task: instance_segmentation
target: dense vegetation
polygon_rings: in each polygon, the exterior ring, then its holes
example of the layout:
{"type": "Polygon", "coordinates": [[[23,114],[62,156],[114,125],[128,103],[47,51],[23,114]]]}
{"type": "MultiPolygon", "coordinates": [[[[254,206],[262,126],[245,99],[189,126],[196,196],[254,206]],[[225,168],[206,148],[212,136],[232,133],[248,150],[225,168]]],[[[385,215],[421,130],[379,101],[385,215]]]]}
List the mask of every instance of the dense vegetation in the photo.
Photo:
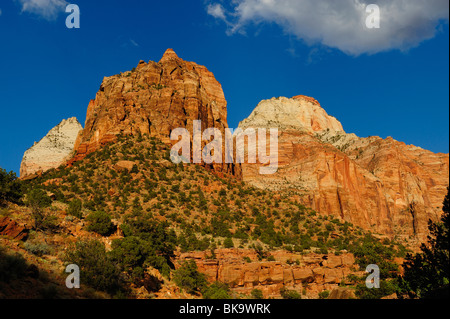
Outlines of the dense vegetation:
{"type": "Polygon", "coordinates": [[[108,145],[101,150],[91,154],[82,161],[75,163],[73,168],[62,168],[53,170],[27,184],[29,189],[41,188],[55,196],[57,200],[68,205],[68,213],[77,218],[85,218],[89,225],[88,229],[103,235],[108,235],[113,231],[108,216],[118,224],[130,219],[140,217],[159,223],[163,222],[176,233],[176,245],[183,251],[205,250],[217,247],[252,247],[257,243],[261,243],[269,249],[280,248],[300,252],[313,249],[324,253],[349,249],[353,241],[362,236],[363,231],[349,224],[326,216],[322,216],[285,196],[274,198],[272,193],[257,189],[236,180],[219,177],[196,165],[173,164],[169,158],[169,150],[167,146],[155,139],[138,136],[133,138],[120,138],[119,143],[108,145]],[[135,162],[132,171],[117,169],[115,165],[124,160],[135,162]]]}
{"type": "Polygon", "coordinates": [[[8,202],[19,203],[22,197],[22,189],[21,185],[18,180],[16,174],[13,172],[7,172],[2,168],[0,168],[0,207],[5,206],[8,202]]]}

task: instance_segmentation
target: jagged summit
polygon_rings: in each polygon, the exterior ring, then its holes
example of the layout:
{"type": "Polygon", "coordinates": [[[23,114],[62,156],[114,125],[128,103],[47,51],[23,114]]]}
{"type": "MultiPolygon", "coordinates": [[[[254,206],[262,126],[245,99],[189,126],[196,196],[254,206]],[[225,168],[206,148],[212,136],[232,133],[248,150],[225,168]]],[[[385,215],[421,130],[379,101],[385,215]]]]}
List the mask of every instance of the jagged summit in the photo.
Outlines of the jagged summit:
{"type": "MultiPolygon", "coordinates": [[[[228,127],[227,120],[227,103],[221,85],[207,68],[201,65],[181,59],[172,49],[168,49],[164,54],[160,62],[139,63],[138,67],[131,71],[105,78],[94,100],[89,103],[86,118],[86,124],[75,145],[76,154],[72,161],[77,161],[106,144],[114,141],[119,134],[132,135],[140,133],[158,138],[166,143],[171,143],[170,136],[173,129],[180,128],[186,128],[192,132],[194,120],[202,120],[202,128],[216,128],[223,131],[228,127]]],[[[219,171],[228,169],[220,166],[219,171]]]]}
{"type": "Polygon", "coordinates": [[[172,59],[179,59],[178,55],[177,55],[173,49],[169,48],[165,51],[165,52],[162,58],[161,57],[160,63],[164,63],[165,62],[172,59]]]}

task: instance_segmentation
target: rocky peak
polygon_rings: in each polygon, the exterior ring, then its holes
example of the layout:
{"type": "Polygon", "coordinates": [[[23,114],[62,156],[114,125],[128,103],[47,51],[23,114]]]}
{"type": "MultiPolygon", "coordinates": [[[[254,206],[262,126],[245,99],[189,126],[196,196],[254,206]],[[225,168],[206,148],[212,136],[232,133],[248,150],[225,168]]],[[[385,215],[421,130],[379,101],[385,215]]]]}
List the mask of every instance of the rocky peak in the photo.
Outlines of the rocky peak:
{"type": "Polygon", "coordinates": [[[240,123],[239,127],[244,129],[250,127],[277,127],[282,130],[286,130],[291,129],[311,133],[321,132],[326,130],[334,132],[344,132],[342,125],[337,119],[331,116],[322,108],[317,100],[306,96],[300,95],[292,98],[279,97],[261,101],[249,117],[240,123]]]}
{"type": "Polygon", "coordinates": [[[159,62],[159,63],[163,63],[173,59],[179,59],[178,55],[177,55],[173,49],[170,48],[166,50],[163,56],[159,62]]]}
{"type": "MultiPolygon", "coordinates": [[[[174,128],[186,128],[192,133],[194,120],[202,120],[202,130],[209,128],[217,128],[223,132],[228,127],[227,120],[227,102],[220,84],[206,67],[180,59],[172,49],[167,49],[159,63],[151,61],[147,63],[141,61],[137,67],[132,71],[105,78],[94,100],[89,103],[87,112],[85,128],[80,135],[75,145],[76,156],[71,161],[77,161],[106,144],[115,140],[117,135],[122,134],[126,135],[143,134],[158,138],[166,143],[171,143],[170,134],[174,128]]],[[[213,168],[220,171],[224,170],[228,172],[229,168],[226,164],[213,168]]]]}
{"type": "Polygon", "coordinates": [[[69,156],[71,156],[74,148],[74,144],[79,132],[82,130],[82,126],[75,117],[63,120],[63,121],[49,131],[39,142],[35,142],[33,146],[25,152],[21,165],[20,172],[20,176],[25,177],[40,171],[44,172],[52,168],[56,168],[65,162],[69,156]]]}

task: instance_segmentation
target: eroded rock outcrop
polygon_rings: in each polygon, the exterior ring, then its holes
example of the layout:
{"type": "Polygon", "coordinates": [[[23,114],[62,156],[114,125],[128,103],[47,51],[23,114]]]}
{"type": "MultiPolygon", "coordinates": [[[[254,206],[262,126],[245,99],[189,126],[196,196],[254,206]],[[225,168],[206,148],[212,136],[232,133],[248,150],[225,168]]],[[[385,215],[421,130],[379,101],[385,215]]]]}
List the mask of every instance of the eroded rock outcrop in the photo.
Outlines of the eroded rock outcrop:
{"type": "Polygon", "coordinates": [[[26,177],[40,172],[44,172],[50,169],[58,167],[66,162],[70,158],[73,153],[75,142],[79,132],[82,130],[82,126],[75,117],[73,117],[63,121],[49,131],[46,136],[36,143],[29,149],[24,154],[20,169],[20,174],[21,178],[26,178],[26,177]]]}
{"type": "MultiPolygon", "coordinates": [[[[156,137],[169,144],[175,142],[170,140],[170,134],[174,128],[185,128],[193,135],[193,121],[202,120],[202,131],[207,128],[218,128],[222,133],[227,126],[227,105],[221,85],[207,68],[192,62],[187,62],[178,57],[172,49],[168,49],[159,62],[148,62],[140,61],[137,67],[131,71],[105,78],[95,99],[90,102],[88,107],[85,126],[78,138],[75,147],[76,154],[72,161],[77,161],[107,143],[115,140],[118,135],[148,134],[149,136],[156,137]]],[[[215,171],[235,174],[233,165],[220,164],[213,167],[215,171]]]]}
{"type": "Polygon", "coordinates": [[[272,175],[259,175],[259,165],[243,164],[242,169],[243,179],[260,188],[275,190],[288,190],[298,197],[302,203],[322,213],[339,217],[362,228],[417,244],[425,240],[428,233],[428,220],[439,220],[442,210],[442,203],[445,196],[449,178],[449,154],[438,154],[388,138],[382,139],[378,137],[360,138],[353,134],[347,134],[337,120],[326,113],[314,99],[300,96],[292,99],[280,98],[261,102],[249,118],[240,123],[240,128],[259,127],[277,127],[279,131],[278,163],[279,167],[277,173],[272,175]]]}
{"type": "Polygon", "coordinates": [[[347,282],[349,274],[361,275],[364,273],[358,269],[353,254],[345,253],[339,256],[333,255],[323,255],[312,253],[306,255],[291,253],[280,250],[270,252],[275,261],[259,261],[255,250],[247,249],[216,249],[214,258],[208,256],[210,252],[196,252],[179,254],[176,259],[176,267],[180,266],[185,260],[194,260],[200,272],[205,274],[210,282],[219,281],[227,284],[234,292],[242,294],[249,295],[253,289],[261,289],[265,298],[279,298],[281,288],[295,290],[302,294],[304,298],[318,298],[319,292],[336,289],[342,281],[347,282]]]}
{"type": "Polygon", "coordinates": [[[20,225],[15,221],[6,216],[2,216],[4,217],[0,217],[0,234],[1,236],[5,236],[18,240],[25,240],[28,236],[28,232],[29,230],[25,227],[20,225]]]}

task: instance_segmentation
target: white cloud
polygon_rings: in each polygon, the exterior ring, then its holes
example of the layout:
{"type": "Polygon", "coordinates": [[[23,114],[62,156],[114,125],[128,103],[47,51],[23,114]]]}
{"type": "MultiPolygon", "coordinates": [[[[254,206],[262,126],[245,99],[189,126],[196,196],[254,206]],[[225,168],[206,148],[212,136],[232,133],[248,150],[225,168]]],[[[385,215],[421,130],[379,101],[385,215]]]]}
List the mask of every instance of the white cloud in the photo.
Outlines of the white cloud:
{"type": "Polygon", "coordinates": [[[69,3],[64,0],[15,0],[20,3],[21,7],[21,11],[37,15],[47,20],[52,20],[56,19],[59,14],[66,11],[64,10],[69,3]]]}
{"type": "Polygon", "coordinates": [[[319,44],[338,49],[350,55],[371,54],[394,49],[407,50],[418,45],[423,41],[434,37],[441,22],[449,20],[449,0],[320,0],[233,0],[231,5],[226,11],[221,4],[208,4],[207,11],[210,15],[226,22],[228,28],[227,33],[231,34],[244,32],[246,27],[253,24],[274,23],[280,26],[288,34],[293,35],[310,45],[319,44]],[[367,4],[377,4],[381,11],[381,29],[368,29],[365,24],[368,14],[365,9],[367,4]]]}
{"type": "Polygon", "coordinates": [[[207,13],[212,16],[219,19],[226,21],[225,11],[222,5],[217,3],[215,4],[209,4],[207,7],[207,13]]]}

